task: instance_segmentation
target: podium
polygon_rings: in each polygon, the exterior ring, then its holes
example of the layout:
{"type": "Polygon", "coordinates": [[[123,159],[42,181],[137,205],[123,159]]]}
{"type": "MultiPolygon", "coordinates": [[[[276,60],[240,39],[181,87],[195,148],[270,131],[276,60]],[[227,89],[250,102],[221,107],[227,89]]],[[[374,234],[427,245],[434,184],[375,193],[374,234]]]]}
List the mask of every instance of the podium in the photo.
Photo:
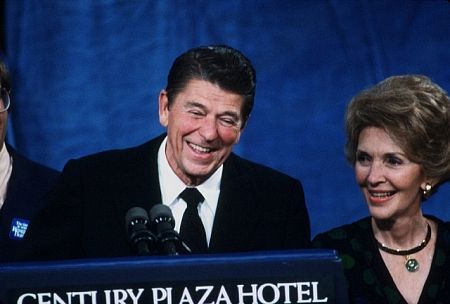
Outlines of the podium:
{"type": "Polygon", "coordinates": [[[347,303],[347,291],[340,261],[334,250],[312,250],[278,251],[243,253],[216,255],[196,255],[162,256],[85,260],[70,260],[58,262],[18,263],[0,264],[0,303],[7,304],[158,304],[193,303],[197,304],[280,303],[347,303]]]}

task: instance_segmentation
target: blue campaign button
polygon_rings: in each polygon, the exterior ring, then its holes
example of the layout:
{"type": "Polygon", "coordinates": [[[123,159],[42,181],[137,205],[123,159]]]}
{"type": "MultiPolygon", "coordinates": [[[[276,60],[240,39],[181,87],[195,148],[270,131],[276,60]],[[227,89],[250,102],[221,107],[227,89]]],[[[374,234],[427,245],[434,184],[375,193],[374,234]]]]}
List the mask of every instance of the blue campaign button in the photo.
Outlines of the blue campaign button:
{"type": "Polygon", "coordinates": [[[10,229],[10,231],[9,235],[10,239],[21,240],[23,239],[27,230],[29,224],[29,220],[17,218],[13,218],[10,229]]]}

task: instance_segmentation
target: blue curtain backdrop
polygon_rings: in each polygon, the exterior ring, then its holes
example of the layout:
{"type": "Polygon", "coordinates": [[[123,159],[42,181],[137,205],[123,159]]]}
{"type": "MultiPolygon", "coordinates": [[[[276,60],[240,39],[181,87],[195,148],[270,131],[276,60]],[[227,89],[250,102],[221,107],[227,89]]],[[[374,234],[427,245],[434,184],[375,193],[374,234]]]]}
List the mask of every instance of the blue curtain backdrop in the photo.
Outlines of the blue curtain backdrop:
{"type": "MultiPolygon", "coordinates": [[[[255,64],[258,80],[255,108],[240,143],[235,150],[240,155],[276,168],[302,180],[312,223],[313,234],[367,215],[365,203],[343,154],[344,139],[343,118],[346,104],[355,93],[393,74],[424,73],[450,91],[450,3],[446,1],[376,1],[364,0],[332,1],[196,0],[149,1],[139,0],[118,1],[108,0],[11,0],[6,2],[6,56],[14,86],[13,105],[7,139],[20,151],[31,158],[60,170],[68,159],[107,149],[137,145],[162,132],[157,115],[157,96],[166,83],[167,72],[174,58],[188,48],[206,44],[228,44],[242,50],[255,64]]],[[[450,221],[450,185],[445,185],[425,207],[426,211],[450,221]]]]}

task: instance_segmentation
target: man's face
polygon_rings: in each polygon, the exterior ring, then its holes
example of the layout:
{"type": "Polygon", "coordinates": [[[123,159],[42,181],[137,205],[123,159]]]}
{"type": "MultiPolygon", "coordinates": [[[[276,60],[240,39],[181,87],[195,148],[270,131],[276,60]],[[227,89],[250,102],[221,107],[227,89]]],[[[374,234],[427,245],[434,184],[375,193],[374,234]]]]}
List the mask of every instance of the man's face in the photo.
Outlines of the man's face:
{"type": "Polygon", "coordinates": [[[168,100],[166,92],[162,91],[159,97],[159,113],[160,123],[167,128],[168,139],[166,149],[166,154],[169,164],[179,178],[188,185],[199,185],[215,172],[231,153],[233,145],[238,142],[241,134],[243,121],[241,113],[242,109],[243,99],[240,95],[226,91],[207,81],[194,79],[188,82],[186,87],[175,98],[169,109],[168,100]]]}

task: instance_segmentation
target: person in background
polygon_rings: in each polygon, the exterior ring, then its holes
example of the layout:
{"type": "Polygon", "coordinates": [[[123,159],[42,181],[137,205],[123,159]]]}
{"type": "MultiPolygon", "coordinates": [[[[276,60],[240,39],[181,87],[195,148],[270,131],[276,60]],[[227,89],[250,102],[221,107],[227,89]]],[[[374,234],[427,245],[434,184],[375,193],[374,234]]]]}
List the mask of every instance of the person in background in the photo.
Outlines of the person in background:
{"type": "Polygon", "coordinates": [[[194,48],[182,54],[175,60],[169,72],[167,87],[159,93],[159,119],[166,132],[142,145],[122,150],[111,150],[69,161],[66,165],[59,181],[50,198],[48,207],[40,213],[31,227],[28,240],[31,253],[24,259],[45,260],[131,256],[137,254],[130,247],[125,214],[135,206],[148,211],[155,205],[162,204],[169,207],[175,220],[175,229],[192,253],[218,253],[305,248],[310,246],[310,224],[300,181],[268,167],[243,159],[232,152],[233,146],[237,144],[248,121],[254,102],[256,79],[255,71],[250,61],[239,50],[223,45],[213,45],[194,48]]]}
{"type": "Polygon", "coordinates": [[[336,249],[342,260],[349,287],[349,294],[354,303],[448,303],[450,260],[449,224],[434,216],[422,214],[422,203],[450,178],[450,99],[446,92],[427,77],[420,75],[401,75],[387,78],[368,90],[364,90],[351,100],[346,113],[346,157],[354,169],[356,180],[366,200],[370,216],[352,223],[317,235],[313,240],[313,247],[336,249]]]}
{"type": "Polygon", "coordinates": [[[37,211],[43,207],[44,202],[43,197],[55,183],[59,172],[30,160],[21,155],[5,142],[7,130],[8,111],[11,105],[10,95],[11,93],[11,87],[9,73],[4,63],[0,61],[0,172],[0,262],[14,262],[23,249],[24,237],[31,219],[37,211]]]}

